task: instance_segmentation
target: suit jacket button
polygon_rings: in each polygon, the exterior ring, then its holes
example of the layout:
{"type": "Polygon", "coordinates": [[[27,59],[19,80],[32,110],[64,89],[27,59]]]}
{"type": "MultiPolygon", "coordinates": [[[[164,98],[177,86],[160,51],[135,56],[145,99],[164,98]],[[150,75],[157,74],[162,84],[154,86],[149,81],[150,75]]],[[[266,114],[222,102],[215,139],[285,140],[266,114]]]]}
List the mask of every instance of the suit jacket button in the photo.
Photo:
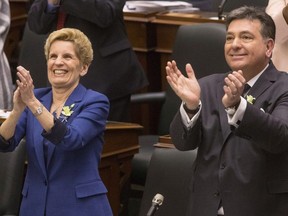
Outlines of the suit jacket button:
{"type": "Polygon", "coordinates": [[[227,164],[223,163],[220,165],[220,169],[225,169],[226,165],[227,164]]]}

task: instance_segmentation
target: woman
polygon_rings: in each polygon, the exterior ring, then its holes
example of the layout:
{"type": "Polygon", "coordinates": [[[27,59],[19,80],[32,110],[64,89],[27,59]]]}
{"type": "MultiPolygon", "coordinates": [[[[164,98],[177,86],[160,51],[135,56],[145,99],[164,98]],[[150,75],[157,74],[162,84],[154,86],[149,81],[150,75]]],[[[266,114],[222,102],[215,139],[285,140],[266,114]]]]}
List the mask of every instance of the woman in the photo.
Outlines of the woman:
{"type": "Polygon", "coordinates": [[[272,59],[274,64],[277,68],[278,70],[282,70],[288,72],[288,63],[287,59],[288,47],[288,27],[283,15],[282,10],[287,6],[288,2],[288,0],[269,0],[268,4],[266,8],[266,12],[272,17],[275,23],[276,27],[276,34],[275,47],[274,47],[272,59]]]}
{"type": "Polygon", "coordinates": [[[8,119],[1,125],[0,132],[1,137],[0,146],[1,151],[13,151],[25,135],[28,155],[28,166],[22,194],[23,196],[20,211],[20,216],[61,216],[65,215],[74,216],[111,216],[112,212],[106,195],[107,191],[99,175],[98,169],[103,145],[103,134],[108,113],[109,105],[107,97],[97,92],[87,89],[79,83],[80,78],[86,74],[93,57],[93,52],[90,41],[80,30],[65,28],[50,34],[45,45],[45,54],[47,61],[48,79],[52,87],[34,90],[32,78],[27,70],[19,65],[17,69],[18,80],[16,82],[18,87],[14,94],[14,107],[8,119]]]}

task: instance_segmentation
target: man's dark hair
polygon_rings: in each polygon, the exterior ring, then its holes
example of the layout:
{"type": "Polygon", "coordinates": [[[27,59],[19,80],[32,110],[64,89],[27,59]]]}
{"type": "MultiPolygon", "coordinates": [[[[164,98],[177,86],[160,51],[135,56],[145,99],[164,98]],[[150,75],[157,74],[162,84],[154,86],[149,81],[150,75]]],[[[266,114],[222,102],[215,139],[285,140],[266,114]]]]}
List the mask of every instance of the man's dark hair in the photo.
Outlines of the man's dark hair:
{"type": "Polygon", "coordinates": [[[233,10],[227,15],[226,20],[226,28],[228,29],[229,26],[232,21],[242,19],[255,20],[259,20],[262,26],[261,29],[261,34],[265,39],[271,38],[275,41],[275,33],[276,29],[275,24],[272,18],[266,13],[264,8],[262,8],[251,6],[243,6],[241,7],[233,10]]]}

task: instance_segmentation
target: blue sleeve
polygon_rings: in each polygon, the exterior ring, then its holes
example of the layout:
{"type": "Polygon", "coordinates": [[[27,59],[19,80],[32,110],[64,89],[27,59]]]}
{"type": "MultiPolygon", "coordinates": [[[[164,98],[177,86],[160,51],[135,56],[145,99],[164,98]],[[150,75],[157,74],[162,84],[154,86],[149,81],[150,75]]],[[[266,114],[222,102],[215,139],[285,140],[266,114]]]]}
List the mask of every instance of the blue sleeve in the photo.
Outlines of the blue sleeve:
{"type": "Polygon", "coordinates": [[[55,144],[57,144],[61,142],[64,137],[67,130],[65,123],[61,122],[59,119],[55,118],[54,119],[54,125],[49,133],[43,130],[42,135],[44,137],[51,142],[55,144]]]}

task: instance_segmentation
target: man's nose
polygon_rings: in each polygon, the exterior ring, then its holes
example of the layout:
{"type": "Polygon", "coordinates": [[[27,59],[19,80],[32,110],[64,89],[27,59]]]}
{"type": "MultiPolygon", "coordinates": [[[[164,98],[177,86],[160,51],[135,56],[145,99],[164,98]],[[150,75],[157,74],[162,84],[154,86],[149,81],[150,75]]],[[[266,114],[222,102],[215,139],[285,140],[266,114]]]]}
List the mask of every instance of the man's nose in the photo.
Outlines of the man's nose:
{"type": "Polygon", "coordinates": [[[234,38],[232,42],[232,46],[233,48],[237,48],[241,46],[241,42],[240,38],[236,38],[238,37],[234,38]]]}

